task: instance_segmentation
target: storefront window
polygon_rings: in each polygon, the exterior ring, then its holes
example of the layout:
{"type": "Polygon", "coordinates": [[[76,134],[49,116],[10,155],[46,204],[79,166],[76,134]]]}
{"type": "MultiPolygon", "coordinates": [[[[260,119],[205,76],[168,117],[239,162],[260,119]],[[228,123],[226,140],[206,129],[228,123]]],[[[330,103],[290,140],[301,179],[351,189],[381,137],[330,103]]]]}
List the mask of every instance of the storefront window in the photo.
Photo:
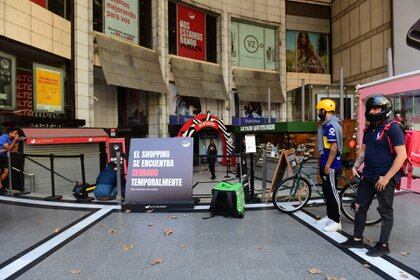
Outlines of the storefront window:
{"type": "Polygon", "coordinates": [[[168,26],[169,48],[169,53],[172,54],[190,58],[217,63],[217,17],[186,5],[169,2],[168,9],[168,26]]]}
{"type": "Polygon", "coordinates": [[[396,94],[390,96],[394,104],[394,115],[398,113],[402,117],[400,117],[403,124],[406,129],[411,129],[420,130],[420,90],[415,90],[407,92],[396,94]]]}
{"type": "Polygon", "coordinates": [[[278,55],[276,44],[276,29],[238,22],[232,21],[231,28],[231,58],[233,66],[271,70],[276,70],[277,53],[278,55]]]}
{"type": "Polygon", "coordinates": [[[300,72],[307,73],[328,74],[330,73],[329,64],[329,35],[325,34],[288,30],[286,33],[286,68],[288,72],[300,72]]]}
{"type": "Polygon", "coordinates": [[[118,88],[119,110],[119,127],[124,128],[147,125],[147,95],[143,92],[134,89],[118,88]]]}
{"type": "Polygon", "coordinates": [[[69,19],[70,17],[71,1],[69,0],[30,0],[33,2],[43,7],[48,9],[50,11],[64,18],[69,19]]]}
{"type": "Polygon", "coordinates": [[[129,41],[150,48],[152,44],[151,35],[151,0],[131,0],[117,1],[107,0],[93,0],[93,29],[98,32],[101,32],[120,39],[129,41]]]}

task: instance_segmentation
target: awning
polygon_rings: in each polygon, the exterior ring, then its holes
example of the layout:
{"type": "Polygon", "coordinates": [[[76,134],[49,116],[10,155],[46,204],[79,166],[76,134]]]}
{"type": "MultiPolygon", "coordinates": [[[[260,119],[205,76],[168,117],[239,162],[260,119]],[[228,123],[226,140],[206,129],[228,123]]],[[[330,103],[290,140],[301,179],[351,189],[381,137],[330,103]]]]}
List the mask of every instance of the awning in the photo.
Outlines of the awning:
{"type": "Polygon", "coordinates": [[[234,68],[233,72],[234,76],[234,80],[240,101],[268,102],[268,89],[270,86],[271,96],[271,102],[276,103],[284,103],[285,99],[282,92],[280,82],[279,73],[274,71],[261,71],[248,69],[238,68],[234,68]]]}
{"type": "Polygon", "coordinates": [[[224,100],[228,99],[226,88],[223,77],[221,67],[217,64],[173,56],[171,56],[171,60],[172,72],[179,95],[184,96],[202,97],[216,99],[220,99],[224,100]]]}
{"type": "Polygon", "coordinates": [[[22,130],[26,137],[26,144],[31,145],[59,144],[82,143],[93,143],[106,142],[109,137],[107,133],[103,129],[79,128],[23,128],[22,130]]]}
{"type": "Polygon", "coordinates": [[[112,85],[131,88],[153,92],[166,93],[167,89],[163,77],[157,54],[153,50],[114,39],[102,33],[94,32],[98,49],[99,59],[108,85],[112,85]]]}

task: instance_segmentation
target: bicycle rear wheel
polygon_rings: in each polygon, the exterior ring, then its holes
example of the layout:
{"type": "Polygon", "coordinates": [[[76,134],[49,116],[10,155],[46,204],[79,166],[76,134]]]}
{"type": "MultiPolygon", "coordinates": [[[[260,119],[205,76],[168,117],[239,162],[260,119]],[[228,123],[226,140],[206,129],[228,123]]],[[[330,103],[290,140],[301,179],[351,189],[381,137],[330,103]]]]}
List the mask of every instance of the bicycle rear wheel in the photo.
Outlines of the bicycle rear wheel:
{"type": "MultiPolygon", "coordinates": [[[[354,222],[355,218],[355,212],[354,203],[356,198],[357,192],[357,187],[347,183],[340,193],[341,209],[342,214],[350,220],[354,222]]],[[[374,225],[382,221],[379,212],[377,211],[378,205],[379,207],[377,196],[376,198],[376,194],[367,213],[367,217],[366,224],[367,226],[374,225]]]]}
{"type": "Polygon", "coordinates": [[[303,178],[297,178],[296,176],[290,177],[280,182],[276,187],[273,193],[272,198],[272,202],[275,207],[282,212],[291,213],[297,211],[303,207],[307,203],[311,196],[311,186],[307,179],[303,178]]]}

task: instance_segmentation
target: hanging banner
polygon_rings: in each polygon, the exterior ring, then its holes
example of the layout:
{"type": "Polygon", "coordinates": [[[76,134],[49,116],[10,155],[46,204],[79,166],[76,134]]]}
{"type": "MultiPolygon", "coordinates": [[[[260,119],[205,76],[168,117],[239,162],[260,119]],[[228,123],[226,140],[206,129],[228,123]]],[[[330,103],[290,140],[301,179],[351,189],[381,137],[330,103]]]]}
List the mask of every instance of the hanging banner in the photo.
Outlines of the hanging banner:
{"type": "Polygon", "coordinates": [[[15,108],[16,76],[16,57],[0,52],[0,109],[7,109],[12,110],[15,108]]]}
{"type": "Polygon", "coordinates": [[[129,163],[126,186],[126,203],[124,208],[128,209],[132,208],[140,207],[140,211],[155,209],[164,209],[174,207],[193,207],[192,193],[193,183],[192,177],[193,173],[193,138],[178,138],[150,138],[132,139],[130,144],[129,163]]]}
{"type": "Polygon", "coordinates": [[[178,34],[177,39],[178,55],[189,58],[201,60],[206,60],[206,39],[205,28],[206,24],[205,19],[205,14],[194,9],[178,4],[177,7],[177,24],[178,34]]]}
{"type": "Polygon", "coordinates": [[[47,8],[47,0],[31,0],[31,2],[33,2],[45,8],[47,8]]]}
{"type": "Polygon", "coordinates": [[[34,107],[35,111],[39,112],[60,113],[64,113],[64,72],[62,69],[45,65],[38,64],[34,64],[33,68],[34,82],[34,107]]]}
{"type": "Polygon", "coordinates": [[[31,71],[21,70],[17,70],[17,87],[16,92],[17,114],[21,116],[33,116],[33,91],[32,83],[33,79],[31,71]]]}
{"type": "Polygon", "coordinates": [[[104,0],[104,11],[103,15],[104,19],[104,33],[112,36],[122,40],[126,40],[139,45],[139,30],[138,7],[138,0],[104,0]]]}

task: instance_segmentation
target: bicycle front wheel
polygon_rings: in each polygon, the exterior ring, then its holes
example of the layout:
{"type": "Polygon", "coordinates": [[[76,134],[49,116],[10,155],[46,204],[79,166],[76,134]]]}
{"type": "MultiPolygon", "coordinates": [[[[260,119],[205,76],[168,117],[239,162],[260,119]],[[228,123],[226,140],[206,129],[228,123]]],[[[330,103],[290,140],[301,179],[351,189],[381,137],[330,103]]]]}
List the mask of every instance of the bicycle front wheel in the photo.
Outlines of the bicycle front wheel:
{"type": "MultiPolygon", "coordinates": [[[[342,190],[340,194],[341,208],[342,214],[350,220],[354,222],[355,218],[355,207],[354,205],[357,193],[357,186],[352,186],[354,185],[347,184],[342,190]]],[[[376,194],[367,213],[367,217],[366,224],[367,226],[374,225],[381,222],[382,220],[377,210],[378,206],[378,200],[376,194]]]]}
{"type": "Polygon", "coordinates": [[[311,196],[311,186],[307,179],[303,178],[297,178],[296,176],[290,177],[280,182],[276,187],[273,193],[272,198],[272,202],[276,208],[282,212],[291,213],[297,211],[303,207],[307,203],[311,196]]]}

